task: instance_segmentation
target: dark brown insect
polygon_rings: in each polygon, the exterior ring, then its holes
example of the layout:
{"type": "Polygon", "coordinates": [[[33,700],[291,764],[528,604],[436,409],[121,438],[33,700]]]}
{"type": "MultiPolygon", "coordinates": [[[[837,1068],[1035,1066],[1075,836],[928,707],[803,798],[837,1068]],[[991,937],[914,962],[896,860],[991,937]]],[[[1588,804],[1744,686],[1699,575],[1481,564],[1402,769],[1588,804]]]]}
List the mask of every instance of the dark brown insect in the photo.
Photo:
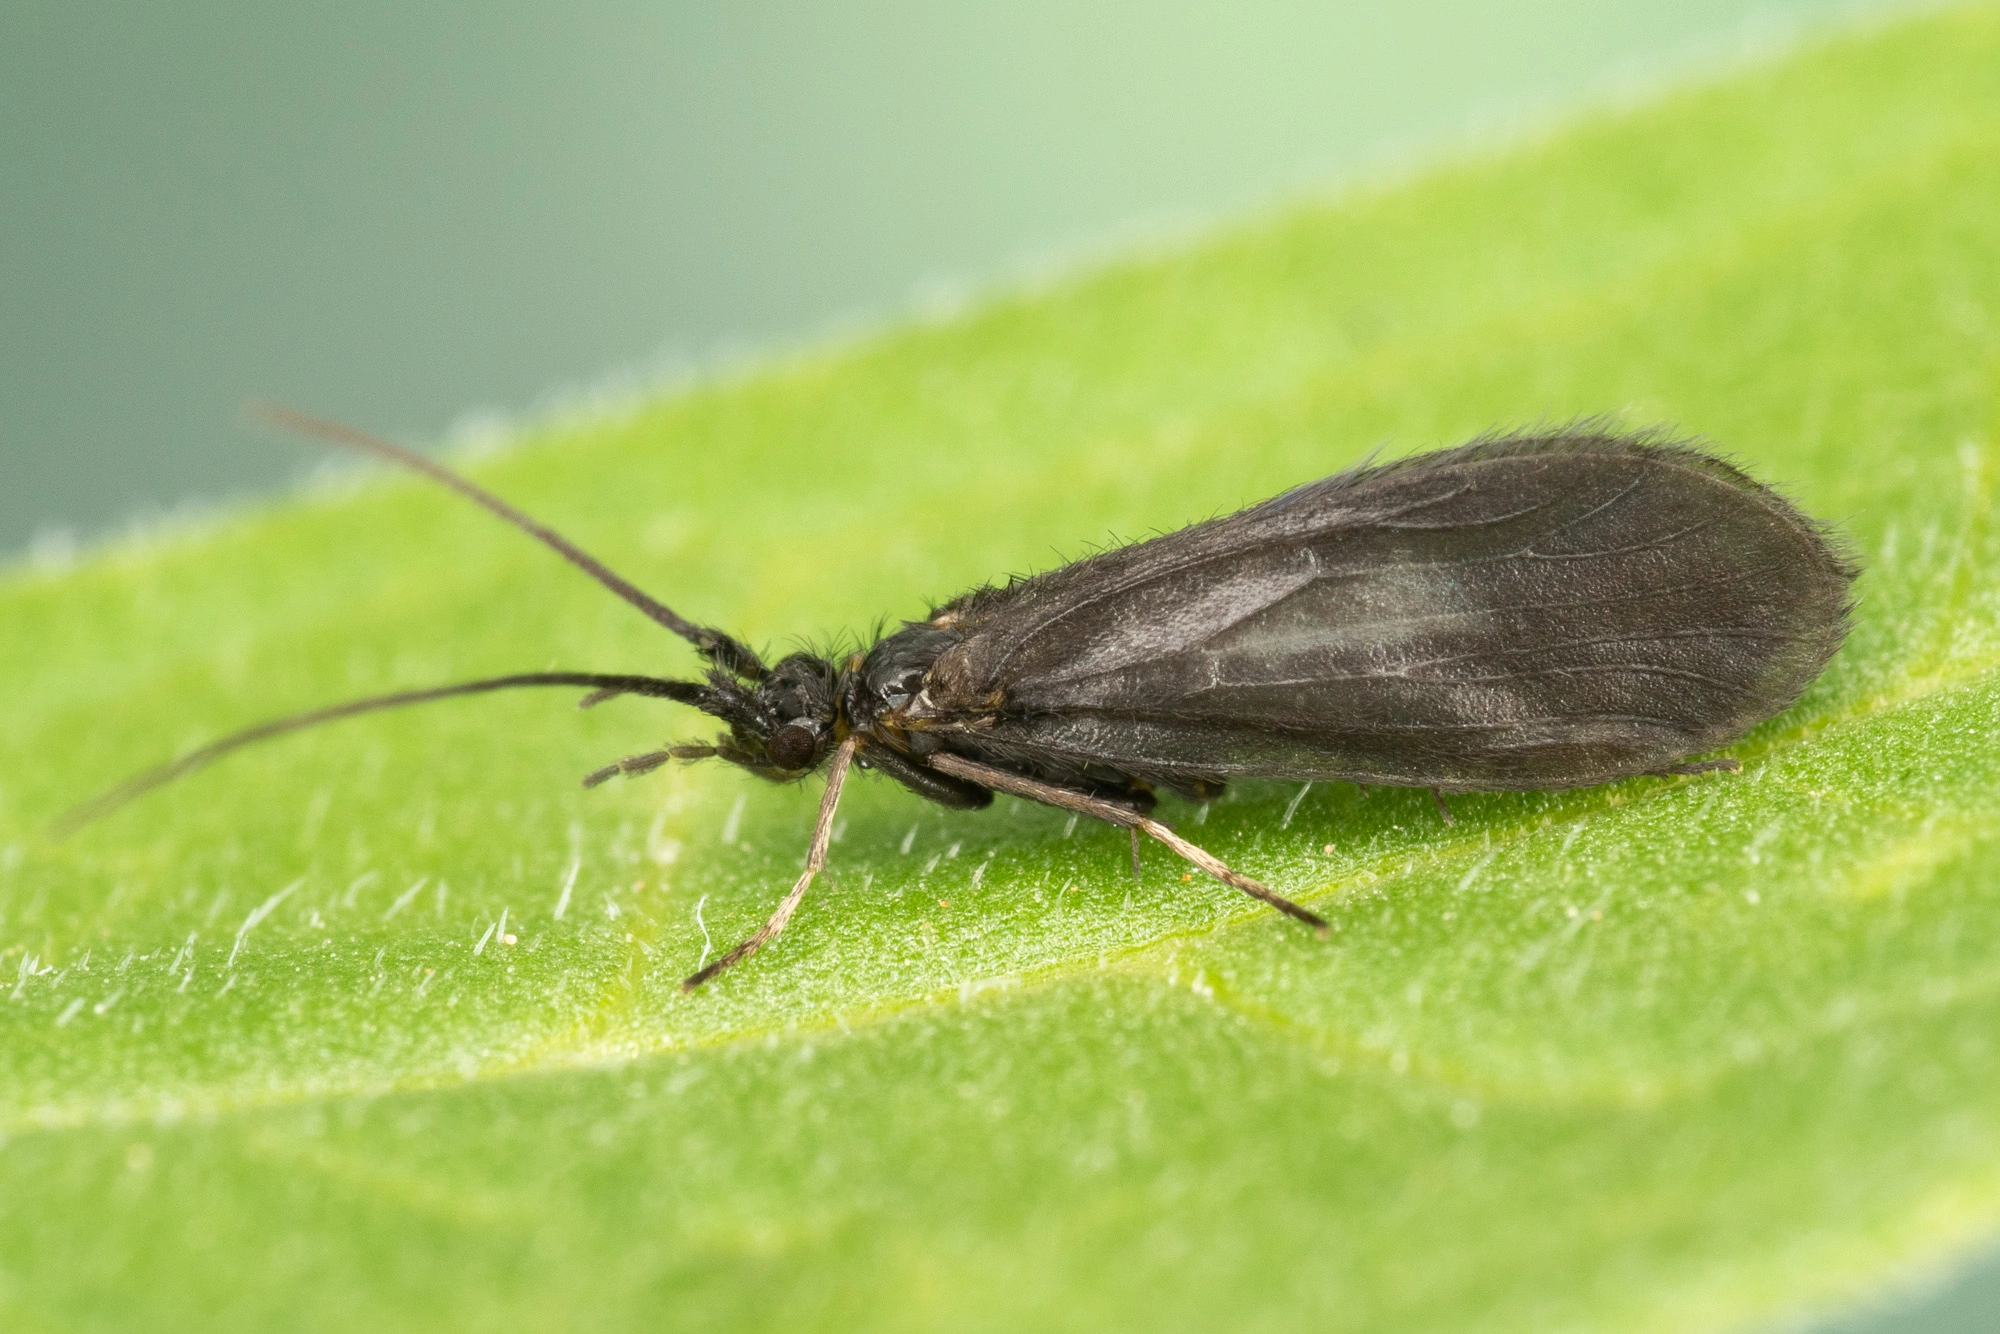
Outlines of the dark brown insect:
{"type": "Polygon", "coordinates": [[[1150,817],[1158,790],[1207,801],[1234,776],[1409,786],[1445,792],[1576,787],[1641,775],[1736,769],[1734,759],[1687,760],[1728,743],[1794,701],[1843,642],[1854,570],[1819,525],[1770,488],[1690,444],[1590,427],[1484,439],[1458,448],[1344,472],[1225,517],[962,596],[841,661],[795,652],[769,665],[735,637],[688,622],[551,531],[437,463],[391,443],[286,410],[264,409],[266,420],[404,465],[434,478],[539,539],[693,646],[709,665],[702,680],[571,672],[526,673],[358,700],[254,726],[139,776],[72,813],[78,823],[251,742],[346,716],[452,696],[528,686],[584,687],[584,707],[619,694],[654,696],[690,705],[727,724],[719,738],[631,755],[586,777],[586,786],[681,759],[717,758],[784,782],[824,768],[828,779],[802,874],[762,929],[682,984],[690,990],[747,957],[783,930],[824,861],[836,806],[851,765],[877,770],[936,803],[970,810],[1003,791],[1120,825],[1153,838],[1215,877],[1322,931],[1323,919],[1232,869],[1150,817]]]}

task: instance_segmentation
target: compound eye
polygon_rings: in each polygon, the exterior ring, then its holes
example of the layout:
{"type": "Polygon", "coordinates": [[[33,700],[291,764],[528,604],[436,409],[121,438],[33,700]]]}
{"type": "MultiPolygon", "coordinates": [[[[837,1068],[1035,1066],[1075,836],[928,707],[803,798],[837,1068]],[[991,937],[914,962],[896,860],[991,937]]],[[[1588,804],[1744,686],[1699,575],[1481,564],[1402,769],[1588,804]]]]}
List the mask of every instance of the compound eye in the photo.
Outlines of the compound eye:
{"type": "Polygon", "coordinates": [[[766,744],[767,757],[776,767],[790,771],[802,770],[811,766],[817,750],[817,733],[812,729],[799,723],[791,723],[778,728],[766,744]]]}

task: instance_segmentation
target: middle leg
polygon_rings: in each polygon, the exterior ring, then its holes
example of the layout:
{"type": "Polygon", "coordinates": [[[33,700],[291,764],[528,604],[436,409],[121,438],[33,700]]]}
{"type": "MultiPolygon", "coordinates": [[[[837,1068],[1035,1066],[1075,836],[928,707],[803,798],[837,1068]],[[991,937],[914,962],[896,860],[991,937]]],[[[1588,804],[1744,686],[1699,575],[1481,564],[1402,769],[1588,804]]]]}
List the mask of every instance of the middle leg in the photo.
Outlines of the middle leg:
{"type": "Polygon", "coordinates": [[[1234,871],[1214,855],[1184,839],[1163,824],[1115,802],[1029,778],[950,753],[938,753],[926,758],[931,767],[991,789],[1003,791],[1070,811],[1090,815],[1113,824],[1147,834],[1215,878],[1326,934],[1329,925],[1322,917],[1253,880],[1234,871]]]}

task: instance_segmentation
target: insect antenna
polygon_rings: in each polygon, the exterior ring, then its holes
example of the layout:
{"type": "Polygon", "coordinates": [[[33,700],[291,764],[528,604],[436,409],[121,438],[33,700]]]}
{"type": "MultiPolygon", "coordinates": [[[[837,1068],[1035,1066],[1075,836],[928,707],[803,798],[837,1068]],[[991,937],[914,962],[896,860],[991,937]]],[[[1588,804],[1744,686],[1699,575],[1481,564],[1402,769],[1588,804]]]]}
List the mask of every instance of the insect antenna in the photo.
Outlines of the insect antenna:
{"type": "Polygon", "coordinates": [[[699,707],[713,703],[713,690],[702,683],[638,676],[568,672],[543,672],[511,675],[367,697],[267,721],[208,743],[174,760],[139,773],[107,791],[69,810],[55,821],[54,830],[60,837],[96,820],[140,796],[250,744],[352,716],[447,698],[516,688],[562,686],[665,698],[699,707]]]}
{"type": "Polygon", "coordinates": [[[640,589],[560,535],[488,491],[427,456],[362,431],[273,403],[254,401],[244,408],[249,416],[269,426],[380,458],[427,476],[463,496],[541,542],[665,628],[694,644],[701,653],[734,673],[755,680],[766,675],[766,667],[752,650],[724,632],[695,625],[640,589]]]}

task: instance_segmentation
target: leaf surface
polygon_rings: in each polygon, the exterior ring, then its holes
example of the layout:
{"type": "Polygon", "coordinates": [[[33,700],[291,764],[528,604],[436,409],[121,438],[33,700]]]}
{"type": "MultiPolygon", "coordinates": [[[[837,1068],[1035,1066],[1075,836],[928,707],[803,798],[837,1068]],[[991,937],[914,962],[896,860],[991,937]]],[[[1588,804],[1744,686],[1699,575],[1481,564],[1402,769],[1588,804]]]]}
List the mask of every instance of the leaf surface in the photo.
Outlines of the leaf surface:
{"type": "Polygon", "coordinates": [[[62,808],[140,766],[259,718],[357,694],[540,667],[686,673],[688,651],[491,519],[418,484],[377,476],[0,585],[0,1310],[9,1328],[679,1327],[1654,1330],[1742,1327],[1841,1302],[1962,1252],[2000,1222],[2000,553],[1992,523],[2000,466],[2000,10],[1978,6],[1891,24],[1397,185],[1289,207],[1190,245],[662,399],[616,419],[550,429],[469,469],[692,617],[774,645],[914,615],[965,586],[1250,502],[1363,457],[1454,443],[1490,428],[1595,414],[1698,431],[1841,527],[1866,567],[1854,637],[1805,700],[1737,745],[1743,773],[1459,799],[1446,829],[1422,792],[1244,783],[1206,810],[1169,808],[1184,833],[1336,921],[1325,943],[1153,852],[1134,882],[1122,834],[1004,799],[986,814],[946,814],[876,780],[851,785],[828,873],[774,947],[694,998],[676,980],[760,922],[800,864],[818,786],[772,787],[719,767],[682,768],[584,793],[574,779],[612,757],[708,731],[668,705],[624,699],[577,716],[560,693],[481,698],[343,724],[232,758],[62,842],[43,832],[62,808]]]}

